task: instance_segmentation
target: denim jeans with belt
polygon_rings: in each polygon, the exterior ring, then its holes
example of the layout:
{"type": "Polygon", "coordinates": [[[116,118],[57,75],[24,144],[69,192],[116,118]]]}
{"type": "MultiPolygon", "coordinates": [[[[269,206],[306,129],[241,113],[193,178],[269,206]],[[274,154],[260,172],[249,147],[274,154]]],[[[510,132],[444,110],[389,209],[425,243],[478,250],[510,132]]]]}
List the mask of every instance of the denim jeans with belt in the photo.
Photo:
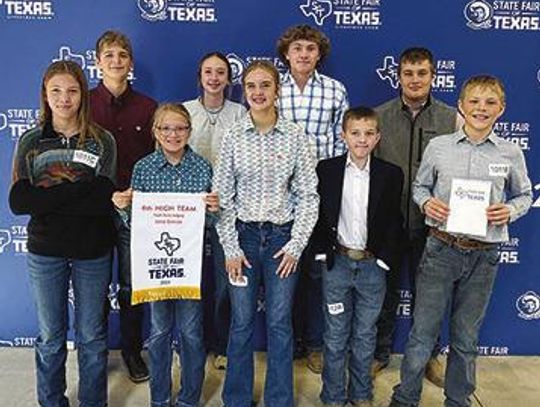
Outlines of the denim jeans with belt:
{"type": "Polygon", "coordinates": [[[413,326],[409,336],[401,369],[401,383],[395,387],[391,406],[417,406],[420,400],[425,367],[437,338],[447,306],[450,306],[450,348],[447,363],[444,394],[446,407],[463,407],[470,406],[470,395],[475,391],[475,363],[479,333],[492,291],[498,266],[498,250],[496,244],[483,249],[462,249],[448,244],[430,235],[427,242],[418,273],[413,326]]]}
{"type": "Polygon", "coordinates": [[[70,405],[65,395],[66,389],[65,366],[67,355],[66,341],[69,324],[68,317],[68,294],[70,279],[72,283],[74,298],[75,332],[79,375],[78,392],[79,406],[84,407],[103,407],[107,405],[107,313],[108,289],[111,277],[111,253],[98,258],[85,260],[46,256],[27,253],[31,289],[37,308],[39,334],[35,342],[38,402],[41,407],[64,407],[70,405]]]}
{"type": "Polygon", "coordinates": [[[323,272],[323,302],[325,309],[324,354],[324,363],[322,375],[323,386],[321,394],[322,403],[345,405],[348,401],[355,402],[373,399],[372,380],[370,376],[370,368],[375,349],[376,337],[376,324],[385,296],[386,272],[377,265],[374,258],[356,261],[337,253],[333,269],[323,272]],[[348,386],[346,382],[346,371],[348,365],[348,386]]]}
{"type": "Polygon", "coordinates": [[[264,395],[265,406],[293,407],[293,368],[292,323],[291,312],[295,287],[298,277],[298,272],[293,273],[286,278],[281,278],[275,273],[282,257],[276,259],[272,257],[289,241],[292,224],[276,225],[269,223],[246,223],[238,221],[237,226],[240,246],[252,267],[243,269],[243,273],[247,278],[247,286],[242,287],[229,284],[232,318],[227,354],[228,358],[225,382],[222,397],[226,407],[251,407],[253,393],[254,371],[253,353],[254,349],[254,331],[257,306],[257,295],[261,282],[265,287],[265,295],[267,350],[267,368],[264,395]]]}
{"type": "Polygon", "coordinates": [[[150,364],[150,381],[151,407],[168,407],[172,405],[171,394],[172,381],[171,376],[173,331],[176,322],[179,333],[179,348],[180,362],[182,369],[181,374],[180,389],[176,399],[175,407],[194,407],[198,405],[201,394],[205,371],[206,353],[204,348],[202,319],[203,311],[202,302],[197,300],[169,300],[150,303],[151,321],[151,330],[148,345],[148,349],[150,364]]]}

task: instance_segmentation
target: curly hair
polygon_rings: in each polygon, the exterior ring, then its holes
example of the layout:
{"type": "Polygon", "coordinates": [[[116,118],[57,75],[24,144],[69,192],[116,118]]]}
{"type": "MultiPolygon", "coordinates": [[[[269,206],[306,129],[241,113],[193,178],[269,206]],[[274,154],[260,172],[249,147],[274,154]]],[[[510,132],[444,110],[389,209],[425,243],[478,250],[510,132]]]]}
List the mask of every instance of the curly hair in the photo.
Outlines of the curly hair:
{"type": "Polygon", "coordinates": [[[319,64],[323,61],[326,56],[330,53],[330,41],[324,33],[308,25],[297,25],[287,29],[277,41],[277,51],[282,62],[289,66],[289,62],[286,57],[290,44],[295,41],[302,40],[312,41],[318,45],[320,55],[319,64]]]}

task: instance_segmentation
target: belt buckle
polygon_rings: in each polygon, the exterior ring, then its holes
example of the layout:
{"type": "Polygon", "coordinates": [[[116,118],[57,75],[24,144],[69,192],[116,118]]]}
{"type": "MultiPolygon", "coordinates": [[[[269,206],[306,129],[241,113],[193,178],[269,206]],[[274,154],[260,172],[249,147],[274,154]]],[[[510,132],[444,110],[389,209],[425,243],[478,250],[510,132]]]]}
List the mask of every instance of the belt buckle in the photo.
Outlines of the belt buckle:
{"type": "Polygon", "coordinates": [[[463,249],[470,250],[478,249],[480,247],[479,242],[474,241],[474,240],[462,237],[457,237],[455,243],[455,245],[463,249]]]}
{"type": "Polygon", "coordinates": [[[457,236],[459,237],[455,237],[455,239],[454,244],[459,247],[463,247],[467,245],[467,239],[461,238],[463,237],[457,236]]]}
{"type": "Polygon", "coordinates": [[[347,256],[353,260],[355,261],[359,261],[362,260],[366,258],[366,254],[364,250],[354,249],[348,249],[347,252],[347,256]]]}

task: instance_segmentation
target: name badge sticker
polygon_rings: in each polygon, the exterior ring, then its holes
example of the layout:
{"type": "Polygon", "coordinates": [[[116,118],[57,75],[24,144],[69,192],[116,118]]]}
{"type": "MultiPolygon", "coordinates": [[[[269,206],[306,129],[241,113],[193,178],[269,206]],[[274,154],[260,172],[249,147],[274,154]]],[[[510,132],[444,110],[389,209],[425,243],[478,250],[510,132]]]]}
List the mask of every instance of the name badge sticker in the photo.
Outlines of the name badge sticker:
{"type": "Polygon", "coordinates": [[[86,165],[92,168],[96,168],[97,164],[99,160],[99,156],[93,154],[82,150],[75,150],[74,153],[73,161],[77,163],[81,163],[86,165]]]}
{"type": "Polygon", "coordinates": [[[342,303],[334,303],[332,304],[327,304],[329,314],[332,315],[338,315],[344,312],[345,311],[344,304],[342,303]]]}
{"type": "Polygon", "coordinates": [[[500,177],[505,177],[509,174],[510,168],[510,164],[503,163],[499,164],[495,163],[491,163],[493,164],[489,164],[489,176],[500,177]]]}
{"type": "Polygon", "coordinates": [[[244,275],[243,275],[236,281],[232,280],[232,279],[229,275],[229,281],[231,285],[238,287],[247,287],[248,283],[248,277],[244,275]]]}

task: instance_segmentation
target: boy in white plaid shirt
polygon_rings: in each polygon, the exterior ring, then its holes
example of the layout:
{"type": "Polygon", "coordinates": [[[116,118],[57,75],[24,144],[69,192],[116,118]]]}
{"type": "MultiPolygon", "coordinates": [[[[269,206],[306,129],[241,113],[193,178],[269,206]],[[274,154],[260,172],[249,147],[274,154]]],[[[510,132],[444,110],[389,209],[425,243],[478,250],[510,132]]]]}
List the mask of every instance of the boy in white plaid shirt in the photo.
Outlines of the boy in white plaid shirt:
{"type": "MultiPolygon", "coordinates": [[[[341,135],[343,115],[349,106],[347,91],[342,83],[318,72],[317,68],[330,51],[330,40],[320,31],[307,25],[299,25],[287,29],[277,42],[277,50],[281,59],[289,68],[287,72],[281,76],[281,88],[279,100],[279,111],[282,116],[300,125],[308,135],[309,143],[318,160],[328,159],[342,154],[347,150],[341,135]]],[[[294,310],[296,349],[294,353],[298,356],[307,351],[308,367],[315,373],[322,373],[322,361],[321,352],[323,344],[322,334],[324,322],[322,308],[322,281],[320,267],[307,259],[314,258],[306,253],[298,266],[303,272],[299,283],[294,310]]],[[[309,246],[305,252],[309,253],[309,246]]]]}

